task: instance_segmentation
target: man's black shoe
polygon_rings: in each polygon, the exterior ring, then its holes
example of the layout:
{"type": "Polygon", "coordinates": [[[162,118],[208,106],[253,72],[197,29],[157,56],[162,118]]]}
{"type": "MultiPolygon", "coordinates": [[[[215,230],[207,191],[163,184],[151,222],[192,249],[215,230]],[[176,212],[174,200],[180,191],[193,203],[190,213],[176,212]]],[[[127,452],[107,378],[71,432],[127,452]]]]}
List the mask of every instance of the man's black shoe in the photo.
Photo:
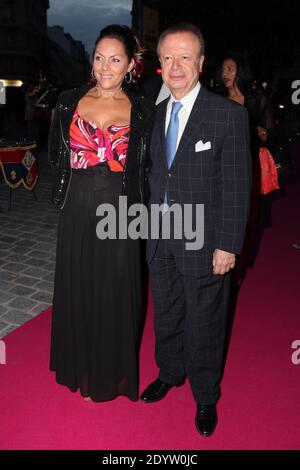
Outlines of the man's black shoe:
{"type": "Polygon", "coordinates": [[[148,386],[141,395],[140,400],[146,403],[151,403],[159,401],[165,397],[170,389],[175,386],[177,387],[183,384],[183,382],[182,382],[178,384],[170,384],[164,383],[158,378],[148,386]]]}
{"type": "Polygon", "coordinates": [[[195,420],[195,424],[198,431],[201,435],[207,437],[212,435],[214,431],[217,424],[217,414],[216,405],[203,405],[197,404],[197,412],[195,420]]]}

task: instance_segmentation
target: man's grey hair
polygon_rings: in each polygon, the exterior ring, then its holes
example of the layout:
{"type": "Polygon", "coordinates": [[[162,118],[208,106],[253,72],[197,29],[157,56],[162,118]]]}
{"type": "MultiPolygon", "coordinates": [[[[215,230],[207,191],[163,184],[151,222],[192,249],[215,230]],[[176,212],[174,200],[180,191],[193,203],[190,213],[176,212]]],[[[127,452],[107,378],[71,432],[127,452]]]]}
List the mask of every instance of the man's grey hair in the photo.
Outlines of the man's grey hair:
{"type": "Polygon", "coordinates": [[[205,51],[205,42],[202,34],[198,26],[195,25],[191,23],[185,23],[181,22],[183,23],[177,23],[169,27],[162,32],[159,38],[157,46],[157,52],[158,58],[160,55],[160,50],[161,44],[166,37],[167,36],[171,34],[182,33],[190,33],[194,34],[197,38],[199,42],[200,46],[200,56],[204,55],[205,51]]]}

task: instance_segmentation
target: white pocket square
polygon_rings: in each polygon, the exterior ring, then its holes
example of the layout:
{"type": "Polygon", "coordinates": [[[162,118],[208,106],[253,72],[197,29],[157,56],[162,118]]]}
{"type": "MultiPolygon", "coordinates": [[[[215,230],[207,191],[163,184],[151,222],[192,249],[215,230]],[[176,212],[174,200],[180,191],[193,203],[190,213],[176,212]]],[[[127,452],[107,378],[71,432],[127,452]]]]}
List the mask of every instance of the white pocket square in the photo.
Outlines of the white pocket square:
{"type": "Polygon", "coordinates": [[[201,140],[195,144],[195,151],[198,152],[199,152],[211,149],[211,143],[212,142],[208,141],[205,143],[201,140]]]}

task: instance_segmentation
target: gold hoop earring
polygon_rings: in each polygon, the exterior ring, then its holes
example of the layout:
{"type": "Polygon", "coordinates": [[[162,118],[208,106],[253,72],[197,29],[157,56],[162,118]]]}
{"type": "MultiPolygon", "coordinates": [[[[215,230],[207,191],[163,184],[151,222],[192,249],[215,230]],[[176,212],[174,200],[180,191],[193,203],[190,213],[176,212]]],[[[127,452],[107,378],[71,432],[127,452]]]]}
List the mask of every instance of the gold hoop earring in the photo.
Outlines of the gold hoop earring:
{"type": "Polygon", "coordinates": [[[125,74],[124,81],[125,79],[126,84],[130,84],[132,80],[133,76],[132,78],[132,73],[133,72],[129,71],[125,74]],[[128,79],[127,74],[129,74],[129,78],[128,79]]]}

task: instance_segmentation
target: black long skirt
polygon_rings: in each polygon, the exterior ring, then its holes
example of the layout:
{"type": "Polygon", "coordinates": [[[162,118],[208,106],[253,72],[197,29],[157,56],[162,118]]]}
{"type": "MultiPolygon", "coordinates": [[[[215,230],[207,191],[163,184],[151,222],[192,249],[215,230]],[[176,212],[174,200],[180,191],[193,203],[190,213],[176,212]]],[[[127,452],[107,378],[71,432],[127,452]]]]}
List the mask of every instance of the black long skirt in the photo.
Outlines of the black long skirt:
{"type": "Polygon", "coordinates": [[[82,396],[90,396],[93,401],[111,400],[122,394],[134,401],[138,399],[138,352],[141,303],[140,240],[122,239],[111,239],[98,239],[96,232],[96,226],[100,219],[96,214],[97,207],[103,203],[111,203],[117,210],[122,186],[122,174],[111,172],[108,167],[100,165],[86,169],[73,170],[71,182],[66,202],[59,219],[52,321],[50,369],[56,372],[56,382],[67,386],[72,392],[79,389],[82,396]]]}

